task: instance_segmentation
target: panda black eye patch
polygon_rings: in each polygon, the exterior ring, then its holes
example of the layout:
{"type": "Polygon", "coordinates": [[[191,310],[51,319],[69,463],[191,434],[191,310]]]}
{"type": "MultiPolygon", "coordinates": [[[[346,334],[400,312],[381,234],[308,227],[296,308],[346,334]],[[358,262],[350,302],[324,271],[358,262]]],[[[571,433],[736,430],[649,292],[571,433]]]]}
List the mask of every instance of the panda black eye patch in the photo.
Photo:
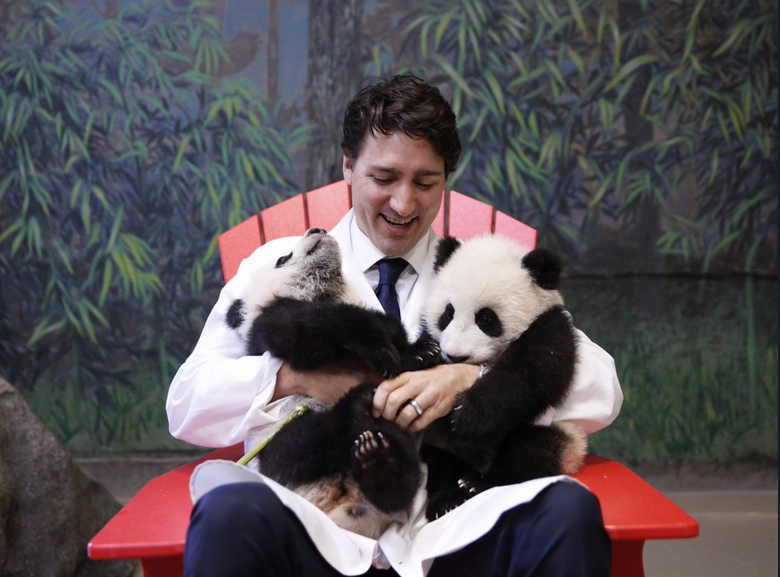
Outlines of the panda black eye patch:
{"type": "Polygon", "coordinates": [[[475,314],[475,322],[482,332],[491,337],[500,337],[503,333],[503,327],[501,322],[496,313],[490,308],[482,308],[475,314]]]}
{"type": "Polygon", "coordinates": [[[448,303],[443,313],[439,318],[438,323],[438,330],[443,331],[450,323],[454,317],[454,308],[452,304],[448,303]]]}
{"type": "Polygon", "coordinates": [[[279,258],[276,263],[275,268],[279,268],[283,266],[292,258],[293,254],[292,252],[288,254],[279,258]]]}

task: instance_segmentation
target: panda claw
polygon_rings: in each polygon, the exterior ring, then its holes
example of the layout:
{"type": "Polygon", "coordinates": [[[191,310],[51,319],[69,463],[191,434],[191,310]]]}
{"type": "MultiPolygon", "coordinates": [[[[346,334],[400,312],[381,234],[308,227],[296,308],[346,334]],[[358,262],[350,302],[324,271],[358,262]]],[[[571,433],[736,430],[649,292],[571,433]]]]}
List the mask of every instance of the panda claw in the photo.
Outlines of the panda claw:
{"type": "Polygon", "coordinates": [[[353,452],[354,456],[364,467],[368,466],[369,459],[378,451],[384,451],[390,448],[391,444],[383,433],[379,431],[374,432],[369,430],[360,434],[353,444],[353,452]]]}

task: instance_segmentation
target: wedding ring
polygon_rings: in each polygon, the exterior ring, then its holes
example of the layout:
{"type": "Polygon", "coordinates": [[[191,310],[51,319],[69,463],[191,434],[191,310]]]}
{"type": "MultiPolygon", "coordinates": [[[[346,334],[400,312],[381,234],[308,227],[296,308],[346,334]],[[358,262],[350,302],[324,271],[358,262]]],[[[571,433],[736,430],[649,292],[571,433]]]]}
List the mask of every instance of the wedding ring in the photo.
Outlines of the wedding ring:
{"type": "Polygon", "coordinates": [[[417,401],[413,399],[409,399],[405,404],[410,406],[416,411],[417,415],[417,417],[419,417],[423,414],[424,410],[423,409],[417,401]]]}

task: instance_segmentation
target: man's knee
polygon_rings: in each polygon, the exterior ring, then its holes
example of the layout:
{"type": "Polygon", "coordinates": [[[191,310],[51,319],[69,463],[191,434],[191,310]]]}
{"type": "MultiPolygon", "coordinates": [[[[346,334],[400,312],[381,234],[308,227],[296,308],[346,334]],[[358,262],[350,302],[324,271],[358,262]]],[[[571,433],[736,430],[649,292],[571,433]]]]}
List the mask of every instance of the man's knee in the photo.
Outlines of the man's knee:
{"type": "Polygon", "coordinates": [[[250,529],[255,533],[262,530],[262,526],[268,526],[267,520],[274,519],[278,520],[283,514],[283,506],[276,495],[266,485],[258,483],[237,483],[218,486],[200,498],[193,511],[192,519],[194,524],[208,527],[207,532],[220,532],[225,531],[229,534],[250,529]]]}
{"type": "Polygon", "coordinates": [[[539,495],[539,513],[538,518],[543,522],[545,520],[558,526],[565,525],[572,529],[578,530],[595,526],[604,526],[599,502],[595,495],[579,484],[570,482],[559,482],[552,485],[539,495]]]}

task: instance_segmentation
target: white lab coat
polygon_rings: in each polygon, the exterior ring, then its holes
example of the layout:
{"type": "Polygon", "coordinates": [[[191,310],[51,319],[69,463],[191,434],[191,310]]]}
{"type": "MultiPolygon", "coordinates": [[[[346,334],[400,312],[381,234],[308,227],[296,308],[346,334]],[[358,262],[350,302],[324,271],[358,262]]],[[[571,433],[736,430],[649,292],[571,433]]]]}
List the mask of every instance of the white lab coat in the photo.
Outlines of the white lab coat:
{"type": "MultiPolygon", "coordinates": [[[[289,398],[270,403],[281,361],[267,353],[262,356],[247,356],[237,334],[225,324],[225,314],[232,301],[245,293],[253,272],[291,251],[298,238],[290,237],[269,242],[243,261],[236,276],[226,284],[208,318],[195,349],[176,374],[170,387],[166,406],[171,434],[175,437],[197,445],[219,447],[244,441],[254,433],[274,426],[288,415],[300,399],[289,398]]],[[[417,577],[426,574],[433,558],[455,550],[485,534],[501,513],[518,504],[528,501],[547,485],[560,479],[556,477],[488,490],[436,522],[425,524],[423,490],[409,519],[400,519],[376,542],[339,529],[314,506],[282,487],[266,479],[283,501],[297,513],[326,559],[343,574],[359,574],[367,570],[372,561],[378,566],[392,565],[402,576],[417,577]]],[[[577,371],[572,391],[563,406],[549,412],[539,421],[568,420],[576,422],[589,434],[610,424],[618,414],[623,399],[612,358],[578,330],[579,342],[577,371]]],[[[353,251],[356,246],[366,246],[354,238],[359,233],[351,210],[331,232],[341,246],[344,276],[368,307],[382,309],[353,251]]],[[[400,296],[401,314],[408,333],[412,338],[417,335],[423,302],[433,275],[432,265],[437,237],[431,232],[423,241],[426,258],[400,296]]],[[[266,480],[252,471],[238,471],[236,466],[224,462],[210,464],[193,476],[192,490],[194,500],[216,484],[249,475],[255,480],[266,480]]]]}

